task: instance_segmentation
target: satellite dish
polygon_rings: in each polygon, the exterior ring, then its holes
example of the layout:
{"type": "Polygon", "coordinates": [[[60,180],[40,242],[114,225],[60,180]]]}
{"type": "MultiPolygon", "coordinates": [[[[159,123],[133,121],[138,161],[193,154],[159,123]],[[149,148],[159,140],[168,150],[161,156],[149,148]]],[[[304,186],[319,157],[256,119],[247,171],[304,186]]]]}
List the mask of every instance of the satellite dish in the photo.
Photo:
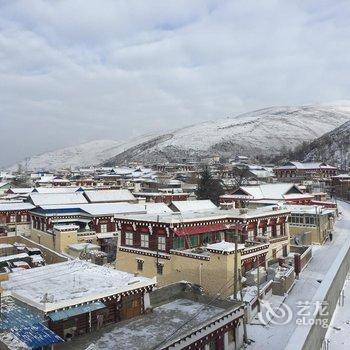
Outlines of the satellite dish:
{"type": "Polygon", "coordinates": [[[297,236],[295,237],[294,238],[294,242],[296,245],[300,245],[301,244],[300,239],[301,238],[297,236]]]}

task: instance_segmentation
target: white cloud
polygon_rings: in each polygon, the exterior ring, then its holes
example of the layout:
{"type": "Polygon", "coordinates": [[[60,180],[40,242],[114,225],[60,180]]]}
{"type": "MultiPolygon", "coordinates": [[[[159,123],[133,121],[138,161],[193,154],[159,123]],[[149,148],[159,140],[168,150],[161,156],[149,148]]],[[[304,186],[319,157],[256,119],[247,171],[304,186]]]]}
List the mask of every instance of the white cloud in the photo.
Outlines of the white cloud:
{"type": "Polygon", "coordinates": [[[271,105],[310,104],[350,98],[348,74],[350,25],[349,21],[350,5],[348,1],[316,0],[311,1],[243,0],[227,1],[203,0],[145,1],[129,0],[121,1],[103,0],[31,1],[23,0],[0,3],[0,125],[2,132],[0,148],[8,150],[0,154],[0,164],[10,163],[31,154],[96,138],[123,139],[152,130],[174,128],[209,119],[217,118],[271,105]]]}

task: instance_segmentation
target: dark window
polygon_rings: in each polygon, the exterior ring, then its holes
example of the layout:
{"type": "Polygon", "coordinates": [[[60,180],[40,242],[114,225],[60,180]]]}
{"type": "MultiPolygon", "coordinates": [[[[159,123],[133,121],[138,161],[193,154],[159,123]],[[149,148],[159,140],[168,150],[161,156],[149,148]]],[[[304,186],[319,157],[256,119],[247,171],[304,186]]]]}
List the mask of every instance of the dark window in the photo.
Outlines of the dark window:
{"type": "Polygon", "coordinates": [[[288,250],[287,245],[284,245],[283,248],[283,256],[286,257],[288,256],[288,250]]]}
{"type": "Polygon", "coordinates": [[[173,249],[183,249],[184,247],[184,238],[180,237],[175,237],[173,241],[173,249]]]}
{"type": "Polygon", "coordinates": [[[139,271],[143,271],[143,267],[144,261],[141,260],[137,260],[137,270],[139,271]]]}
{"type": "Polygon", "coordinates": [[[156,263],[157,273],[157,274],[162,275],[163,275],[163,264],[159,263],[157,265],[156,263]]]}
{"type": "Polygon", "coordinates": [[[212,242],[212,238],[211,234],[207,233],[204,233],[202,237],[203,244],[211,244],[212,242]]]}
{"type": "Polygon", "coordinates": [[[276,255],[277,257],[276,253],[276,249],[273,249],[272,252],[272,258],[275,259],[276,259],[276,255]]]}
{"type": "Polygon", "coordinates": [[[188,238],[190,238],[190,248],[197,247],[198,245],[198,235],[192,235],[188,238]]]}

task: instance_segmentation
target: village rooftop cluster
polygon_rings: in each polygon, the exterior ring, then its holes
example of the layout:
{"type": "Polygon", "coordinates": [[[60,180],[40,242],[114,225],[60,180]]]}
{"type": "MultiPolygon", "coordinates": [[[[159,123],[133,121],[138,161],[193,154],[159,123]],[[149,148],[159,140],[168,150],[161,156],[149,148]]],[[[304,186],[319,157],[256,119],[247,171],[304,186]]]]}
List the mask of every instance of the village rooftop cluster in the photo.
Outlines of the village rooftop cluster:
{"type": "Polygon", "coordinates": [[[333,240],[336,234],[334,227],[339,215],[337,199],[350,200],[350,175],[328,164],[289,162],[279,166],[250,164],[249,159],[241,157],[229,162],[221,162],[219,157],[210,157],[201,163],[157,164],[146,168],[141,164],[129,164],[122,167],[94,167],[69,170],[29,172],[25,169],[10,173],[5,171],[0,173],[0,265],[1,297],[0,340],[2,349],[30,349],[48,346],[71,349],[132,349],[237,349],[250,343],[249,325],[260,310],[260,301],[277,296],[287,296],[312,258],[313,249],[333,240]],[[210,192],[212,183],[220,183],[220,190],[203,197],[203,180],[206,175],[211,177],[204,189],[210,192]]]}

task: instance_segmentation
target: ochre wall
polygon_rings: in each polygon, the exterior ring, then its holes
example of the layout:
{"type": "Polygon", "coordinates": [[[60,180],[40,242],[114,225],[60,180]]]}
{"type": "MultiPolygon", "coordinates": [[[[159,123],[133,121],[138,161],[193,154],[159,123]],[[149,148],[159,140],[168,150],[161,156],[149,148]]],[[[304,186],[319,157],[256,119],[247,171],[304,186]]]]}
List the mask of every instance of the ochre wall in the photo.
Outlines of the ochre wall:
{"type": "MultiPolygon", "coordinates": [[[[157,275],[158,285],[162,286],[179,281],[187,281],[192,283],[201,285],[209,295],[216,295],[219,290],[224,297],[233,294],[234,259],[234,255],[227,255],[210,253],[210,260],[197,259],[178,255],[171,255],[171,260],[163,259],[158,260],[163,263],[163,275],[157,275]]],[[[149,278],[156,276],[156,257],[146,256],[128,252],[118,251],[117,256],[116,269],[132,273],[136,273],[149,278]],[[143,260],[143,271],[137,271],[137,259],[143,260]]],[[[239,253],[238,260],[239,269],[241,264],[241,258],[239,253]]]]}

